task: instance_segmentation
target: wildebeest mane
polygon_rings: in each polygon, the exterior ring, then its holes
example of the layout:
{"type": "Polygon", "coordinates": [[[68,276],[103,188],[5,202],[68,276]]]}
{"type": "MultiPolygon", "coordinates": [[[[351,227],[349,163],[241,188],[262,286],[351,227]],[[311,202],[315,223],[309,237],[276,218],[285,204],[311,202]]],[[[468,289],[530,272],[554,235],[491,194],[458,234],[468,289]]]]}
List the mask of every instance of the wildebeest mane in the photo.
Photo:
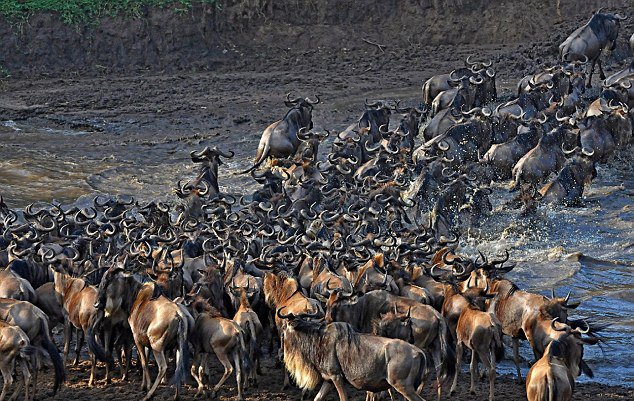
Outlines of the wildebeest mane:
{"type": "Polygon", "coordinates": [[[598,38],[604,37],[611,41],[615,40],[615,36],[613,33],[606,29],[607,25],[612,19],[610,15],[606,14],[597,13],[593,15],[587,25],[598,38]]]}

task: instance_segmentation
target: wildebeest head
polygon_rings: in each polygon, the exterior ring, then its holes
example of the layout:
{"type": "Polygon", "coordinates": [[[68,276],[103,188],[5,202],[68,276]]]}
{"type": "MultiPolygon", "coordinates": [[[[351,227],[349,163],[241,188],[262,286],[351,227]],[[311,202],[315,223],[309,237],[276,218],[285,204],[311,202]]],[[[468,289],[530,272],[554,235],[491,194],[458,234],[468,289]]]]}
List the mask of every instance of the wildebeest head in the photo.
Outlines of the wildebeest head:
{"type": "Polygon", "coordinates": [[[320,103],[320,99],[317,95],[315,100],[310,100],[308,97],[306,98],[297,97],[292,99],[290,97],[291,93],[288,93],[284,104],[292,109],[289,110],[284,118],[286,120],[291,114],[298,115],[293,118],[302,123],[298,128],[306,128],[310,131],[313,127],[312,118],[312,112],[314,105],[320,103]]]}
{"type": "Polygon", "coordinates": [[[593,330],[591,326],[586,322],[582,320],[579,325],[575,322],[571,322],[574,328],[567,324],[562,323],[561,319],[555,317],[551,323],[551,329],[562,333],[556,340],[551,343],[555,343],[555,350],[551,347],[545,351],[551,353],[555,356],[564,360],[569,369],[573,377],[578,377],[583,371],[588,377],[593,377],[593,373],[589,366],[583,360],[583,353],[584,355],[583,345],[595,345],[602,339],[596,336],[597,329],[593,330]],[[591,336],[587,337],[582,336],[587,334],[591,336]]]}

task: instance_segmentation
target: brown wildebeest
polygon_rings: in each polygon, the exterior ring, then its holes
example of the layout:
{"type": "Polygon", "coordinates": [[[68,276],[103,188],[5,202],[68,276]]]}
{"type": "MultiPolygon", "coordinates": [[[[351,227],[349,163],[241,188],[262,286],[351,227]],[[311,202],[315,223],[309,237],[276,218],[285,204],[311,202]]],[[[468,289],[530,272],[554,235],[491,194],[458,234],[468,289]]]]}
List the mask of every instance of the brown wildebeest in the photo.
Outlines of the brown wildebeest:
{"type": "Polygon", "coordinates": [[[583,344],[594,345],[600,340],[596,337],[582,338],[582,334],[588,333],[591,329],[587,325],[585,330],[579,328],[573,329],[569,326],[557,322],[558,318],[554,318],[551,323],[552,329],[561,335],[549,343],[545,350],[544,354],[531,368],[527,376],[526,385],[527,397],[529,401],[570,401],[575,387],[575,379],[582,368],[583,344]]]}
{"type": "Polygon", "coordinates": [[[242,374],[243,366],[248,369],[248,351],[245,344],[242,330],[238,324],[232,320],[222,317],[219,312],[200,296],[195,296],[186,301],[195,319],[190,340],[194,348],[194,361],[192,365],[191,372],[198,385],[196,396],[204,393],[205,386],[204,374],[207,368],[207,357],[212,351],[224,367],[224,374],[212,390],[211,397],[215,399],[218,391],[235,369],[238,395],[238,399],[242,401],[242,374]]]}
{"type": "Polygon", "coordinates": [[[344,385],[345,381],[352,384],[355,388],[372,392],[379,392],[394,389],[410,401],[425,401],[416,393],[416,389],[421,383],[426,367],[425,354],[415,346],[404,341],[355,332],[349,324],[340,322],[329,323],[317,322],[303,319],[306,315],[296,316],[292,314],[284,315],[278,309],[277,318],[285,320],[284,346],[286,350],[284,357],[285,366],[302,389],[314,389],[323,378],[322,386],[313,401],[322,401],[334,385],[341,401],[348,400],[344,385]]]}
{"type": "MultiPolygon", "coordinates": [[[[28,302],[9,299],[0,299],[0,320],[13,325],[20,327],[28,337],[30,342],[33,346],[45,349],[51,359],[54,367],[55,375],[53,390],[53,394],[56,394],[65,379],[64,365],[58,349],[52,341],[50,335],[47,316],[44,312],[32,304],[28,302]]],[[[34,386],[37,387],[37,369],[34,369],[34,386]]]]}
{"type": "MultiPolygon", "coordinates": [[[[91,388],[94,383],[97,360],[107,361],[106,354],[99,344],[95,341],[95,337],[92,331],[97,314],[103,312],[96,310],[95,305],[97,298],[97,288],[87,284],[82,278],[75,278],[61,271],[55,271],[54,276],[55,289],[61,302],[64,319],[64,364],[67,361],[72,333],[71,324],[74,328],[77,336],[75,366],[79,361],[80,353],[84,338],[86,339],[91,362],[90,376],[88,384],[91,388]]],[[[110,363],[107,362],[106,381],[110,383],[110,363]]]]}
{"type": "Polygon", "coordinates": [[[256,312],[252,309],[249,303],[247,294],[249,288],[240,287],[238,288],[231,288],[231,292],[237,292],[240,301],[240,305],[233,319],[241,327],[244,332],[245,338],[249,342],[248,351],[249,358],[253,365],[250,372],[246,372],[250,380],[257,386],[257,374],[261,374],[260,367],[260,360],[259,356],[260,352],[258,344],[258,340],[262,338],[263,331],[263,327],[256,312]]]}
{"type": "MultiPolygon", "coordinates": [[[[24,382],[25,392],[25,401],[31,401],[35,398],[36,387],[31,395],[29,395],[31,376],[29,368],[29,362],[32,367],[36,367],[36,349],[30,345],[29,339],[22,329],[17,326],[12,325],[0,320],[0,371],[4,382],[0,396],[0,401],[3,401],[9,389],[13,382],[13,373],[17,362],[20,367],[24,382]]],[[[10,400],[15,400],[21,388],[22,382],[16,390],[10,400]]]]}
{"type": "Polygon", "coordinates": [[[523,382],[519,366],[519,339],[527,339],[534,350],[533,329],[538,322],[537,318],[541,307],[545,307],[551,317],[559,317],[561,321],[567,321],[567,310],[577,308],[580,303],[569,303],[570,294],[564,298],[554,297],[554,290],[551,299],[541,295],[519,290],[517,286],[508,280],[504,279],[496,279],[492,281],[490,292],[498,294],[489,307],[489,311],[494,312],[501,324],[504,334],[512,337],[513,347],[513,356],[516,367],[518,383],[523,382]]]}
{"type": "Polygon", "coordinates": [[[179,397],[180,385],[187,370],[189,354],[188,337],[194,321],[192,317],[183,305],[178,305],[161,294],[160,287],[138,275],[127,273],[119,266],[108,270],[103,277],[99,287],[96,308],[104,311],[104,318],[108,319],[110,315],[122,312],[128,316],[128,321],[141,362],[143,369],[142,389],[147,390],[151,382],[150,374],[145,351],[147,347],[152,350],[159,369],[156,379],[143,400],[147,401],[153,396],[158,386],[166,375],[167,363],[165,351],[176,347],[176,370],[169,384],[176,386],[175,399],[179,397]]]}
{"type": "Polygon", "coordinates": [[[478,359],[480,359],[488,372],[489,380],[489,401],[494,401],[494,388],[496,372],[496,362],[502,359],[504,354],[504,348],[502,340],[502,329],[500,324],[493,313],[487,312],[485,302],[487,298],[491,298],[494,296],[486,294],[488,287],[484,289],[478,289],[480,294],[465,294],[464,296],[468,303],[466,307],[462,312],[458,320],[456,328],[456,370],[450,393],[455,393],[460,368],[463,345],[472,351],[470,368],[471,378],[470,393],[475,395],[475,381],[478,374],[478,359]]]}

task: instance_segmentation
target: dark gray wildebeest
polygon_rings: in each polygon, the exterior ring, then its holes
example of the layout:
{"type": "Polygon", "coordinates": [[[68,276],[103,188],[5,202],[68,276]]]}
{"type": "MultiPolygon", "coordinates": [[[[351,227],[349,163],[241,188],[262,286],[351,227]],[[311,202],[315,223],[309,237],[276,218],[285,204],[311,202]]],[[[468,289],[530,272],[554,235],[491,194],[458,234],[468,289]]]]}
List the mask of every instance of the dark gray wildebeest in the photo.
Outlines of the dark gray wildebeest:
{"type": "Polygon", "coordinates": [[[492,60],[486,63],[480,62],[474,62],[470,61],[471,55],[465,61],[465,67],[456,69],[450,73],[437,75],[430,78],[423,84],[422,91],[423,102],[427,107],[431,107],[432,101],[443,91],[451,89],[451,79],[450,77],[452,74],[459,77],[465,75],[472,77],[479,75],[479,71],[485,72],[489,77],[494,78],[495,74],[493,70],[489,69],[492,64],[492,60]]]}
{"type": "Polygon", "coordinates": [[[564,166],[555,179],[542,188],[540,191],[542,197],[539,202],[546,203],[553,203],[567,205],[575,205],[579,203],[583,195],[585,185],[589,185],[592,179],[596,176],[597,172],[592,157],[595,151],[576,148],[571,151],[563,151],[568,154],[574,154],[579,149],[579,153],[575,156],[566,160],[564,166]]]}
{"type": "Polygon", "coordinates": [[[248,173],[257,168],[269,157],[284,158],[292,157],[296,152],[299,147],[301,142],[298,136],[301,130],[311,130],[313,126],[312,119],[312,114],[313,106],[321,101],[318,96],[314,102],[307,98],[298,97],[290,100],[290,92],[286,98],[285,105],[291,108],[282,119],[270,124],[264,131],[260,140],[255,158],[254,165],[240,174],[248,173]]]}
{"type": "Polygon", "coordinates": [[[410,401],[423,401],[422,397],[418,395],[416,390],[422,382],[426,367],[426,356],[420,349],[400,339],[392,339],[373,335],[356,333],[350,324],[340,322],[328,323],[306,319],[316,315],[284,315],[280,309],[276,315],[287,322],[284,332],[284,362],[287,369],[302,389],[313,389],[323,380],[321,387],[314,400],[319,401],[323,400],[334,385],[341,401],[348,401],[344,385],[346,381],[356,388],[370,392],[379,392],[394,389],[410,401]]]}
{"type": "Polygon", "coordinates": [[[618,14],[612,14],[602,13],[600,8],[590,19],[587,23],[573,32],[559,47],[560,60],[568,62],[577,61],[586,61],[591,63],[589,72],[587,76],[587,81],[586,86],[591,88],[591,80],[595,65],[598,63],[600,78],[605,80],[605,75],[602,68],[600,57],[603,51],[607,49],[611,51],[615,49],[619,30],[620,22],[629,18],[618,14]]]}
{"type": "Polygon", "coordinates": [[[382,290],[371,291],[361,296],[347,294],[340,290],[332,291],[327,303],[326,321],[342,321],[351,324],[361,332],[369,333],[373,331],[372,322],[384,314],[389,312],[406,313],[411,316],[411,333],[413,342],[419,349],[428,351],[431,355],[435,366],[437,382],[437,391],[438,401],[441,397],[442,384],[450,379],[453,373],[455,355],[451,346],[451,336],[445,319],[431,306],[421,304],[411,299],[394,295],[382,290]]]}

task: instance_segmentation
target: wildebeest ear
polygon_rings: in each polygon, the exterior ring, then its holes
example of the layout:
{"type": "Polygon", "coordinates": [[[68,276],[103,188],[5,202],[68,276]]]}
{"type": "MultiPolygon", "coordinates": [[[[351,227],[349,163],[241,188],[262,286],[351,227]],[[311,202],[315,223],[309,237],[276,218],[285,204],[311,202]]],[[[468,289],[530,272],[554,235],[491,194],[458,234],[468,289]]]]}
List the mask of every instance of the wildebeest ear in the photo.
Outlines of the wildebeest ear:
{"type": "Polygon", "coordinates": [[[568,309],[575,309],[579,306],[581,302],[575,302],[573,303],[568,303],[563,306],[568,309]]]}

